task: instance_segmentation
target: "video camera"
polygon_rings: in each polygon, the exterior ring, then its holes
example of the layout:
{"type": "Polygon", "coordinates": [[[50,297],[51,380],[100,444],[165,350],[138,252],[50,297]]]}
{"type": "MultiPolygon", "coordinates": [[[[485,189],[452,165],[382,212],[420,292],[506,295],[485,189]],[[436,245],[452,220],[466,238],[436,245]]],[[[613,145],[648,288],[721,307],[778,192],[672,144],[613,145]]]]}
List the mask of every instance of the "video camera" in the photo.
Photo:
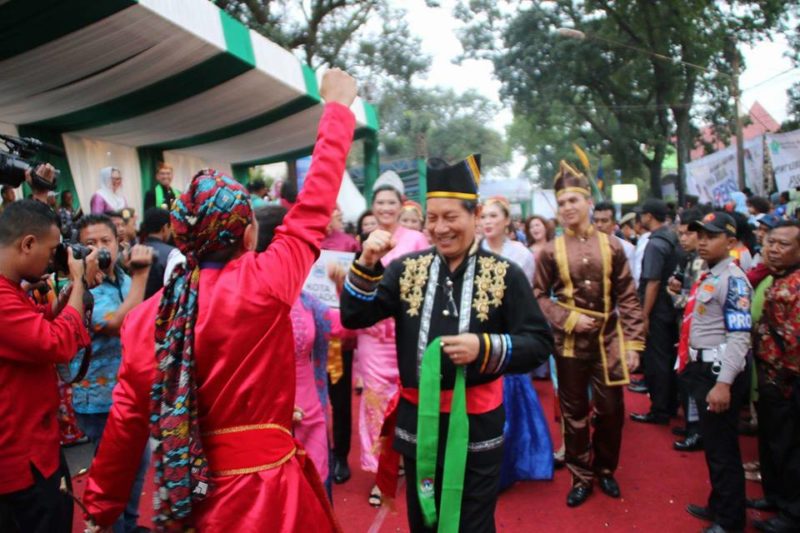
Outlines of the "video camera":
{"type": "MultiPolygon", "coordinates": [[[[67,249],[72,249],[73,255],[76,259],[85,259],[92,251],[87,247],[75,242],[61,242],[56,249],[53,258],[53,269],[57,272],[69,272],[68,257],[67,249]]],[[[109,251],[102,247],[98,252],[98,265],[101,270],[107,270],[111,264],[111,256],[109,251]]]]}
{"type": "Polygon", "coordinates": [[[34,170],[41,162],[34,159],[37,153],[42,150],[58,155],[64,155],[63,150],[33,138],[22,138],[0,134],[0,143],[6,146],[4,151],[0,145],[0,184],[17,187],[25,181],[25,172],[31,170],[31,185],[37,189],[55,190],[60,173],[57,169],[52,182],[41,177],[34,170]]]}

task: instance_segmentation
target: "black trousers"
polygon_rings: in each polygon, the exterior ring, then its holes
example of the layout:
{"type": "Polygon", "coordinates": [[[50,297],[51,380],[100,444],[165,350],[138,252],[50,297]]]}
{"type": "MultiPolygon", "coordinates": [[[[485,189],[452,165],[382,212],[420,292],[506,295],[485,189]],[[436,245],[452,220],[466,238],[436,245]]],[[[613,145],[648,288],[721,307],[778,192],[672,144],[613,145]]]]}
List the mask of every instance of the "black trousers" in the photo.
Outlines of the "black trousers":
{"type": "Polygon", "coordinates": [[[72,490],[71,480],[65,459],[62,452],[59,467],[50,477],[45,478],[39,470],[31,463],[31,468],[34,480],[34,484],[30,487],[16,492],[0,495],[0,514],[8,523],[0,522],[0,529],[5,533],[68,533],[72,532],[73,510],[73,502],[70,496],[59,491],[62,477],[70,491],[72,490]]]}
{"type": "Polygon", "coordinates": [[[658,416],[673,416],[677,408],[677,378],[674,368],[677,355],[676,345],[680,333],[673,317],[661,317],[651,314],[649,331],[643,356],[645,382],[647,386],[651,402],[650,412],[658,416]]]}
{"type": "Polygon", "coordinates": [[[679,375],[677,379],[679,396],[680,401],[684,412],[685,422],[685,428],[687,432],[687,436],[698,433],[699,429],[699,419],[697,411],[697,407],[694,401],[691,397],[691,384],[687,378],[685,373],[679,375]]]}
{"type": "Polygon", "coordinates": [[[342,350],[343,373],[339,380],[336,384],[332,384],[329,377],[328,388],[331,405],[333,422],[333,453],[336,458],[346,462],[350,450],[352,427],[352,380],[353,350],[342,350]]]}
{"type": "Polygon", "coordinates": [[[764,371],[759,371],[759,400],[757,405],[759,448],[759,457],[761,466],[762,482],[765,498],[777,505],[780,511],[796,520],[800,520],[800,378],[796,378],[791,395],[787,398],[777,385],[765,382],[764,371]]]}
{"type": "Polygon", "coordinates": [[[713,413],[707,410],[706,396],[716,383],[716,375],[712,372],[712,364],[696,362],[687,364],[685,373],[690,385],[690,392],[697,405],[699,417],[699,428],[704,444],[705,456],[712,488],[707,506],[716,515],[716,520],[724,529],[743,530],[746,522],[745,497],[745,481],[738,438],[738,428],[739,414],[746,395],[748,371],[740,372],[731,387],[730,409],[722,413],[713,413]]]}
{"type": "MultiPolygon", "coordinates": [[[[494,515],[497,499],[501,465],[499,461],[496,465],[484,466],[471,466],[468,461],[466,469],[464,482],[459,529],[463,533],[495,533],[494,515]]],[[[436,526],[429,528],[425,526],[417,494],[416,469],[416,460],[408,456],[403,456],[406,475],[406,491],[407,513],[410,533],[427,533],[436,531],[436,526]]],[[[441,464],[436,470],[435,497],[437,512],[440,508],[441,485],[443,473],[441,464]]]]}

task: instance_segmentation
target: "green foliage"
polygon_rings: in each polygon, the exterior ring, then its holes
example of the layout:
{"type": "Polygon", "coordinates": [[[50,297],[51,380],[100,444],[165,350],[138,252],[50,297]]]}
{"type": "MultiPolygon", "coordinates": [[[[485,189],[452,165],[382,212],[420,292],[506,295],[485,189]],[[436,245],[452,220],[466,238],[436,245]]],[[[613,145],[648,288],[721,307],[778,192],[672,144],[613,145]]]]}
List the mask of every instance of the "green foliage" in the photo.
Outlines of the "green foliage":
{"type": "MultiPolygon", "coordinates": [[[[440,88],[420,89],[418,81],[428,73],[432,58],[420,52],[420,39],[412,34],[398,1],[379,0],[213,0],[216,5],[278,44],[297,53],[301,59],[315,69],[324,65],[345,68],[359,80],[361,95],[377,105],[381,123],[381,148],[383,156],[391,159],[425,157],[430,153],[457,160],[472,152],[482,152],[485,169],[509,161],[510,154],[502,135],[487,126],[498,110],[490,101],[474,92],[460,94],[440,88]],[[382,21],[379,27],[367,23],[368,19],[382,21]]],[[[427,0],[426,4],[433,9],[440,6],[436,0],[427,0]]],[[[360,151],[354,148],[350,157],[360,158],[360,151]]]]}
{"type": "Polygon", "coordinates": [[[468,57],[490,58],[502,83],[502,96],[512,105],[516,119],[510,131],[512,146],[524,149],[543,175],[548,175],[557,159],[566,155],[572,142],[578,141],[596,154],[600,149],[612,155],[615,167],[634,173],[644,165],[649,171],[651,193],[660,195],[661,167],[668,143],[677,136],[680,168],[685,164],[694,141],[691,119],[695,116],[712,120],[723,132],[731,117],[731,64],[739,43],[750,43],[781,27],[787,4],[779,0],[660,0],[656,2],[648,0],[559,0],[541,2],[462,0],[454,12],[465,24],[460,36],[468,57]],[[555,31],[562,27],[580,29],[588,38],[578,41],[555,31]]]}
{"type": "Polygon", "coordinates": [[[383,125],[382,144],[384,155],[390,159],[401,159],[419,157],[438,156],[452,161],[461,159],[470,153],[480,152],[482,156],[482,166],[485,171],[510,161],[510,151],[501,134],[487,126],[498,111],[498,106],[472,89],[459,94],[450,89],[406,86],[385,94],[379,105],[379,111],[383,125]]]}
{"type": "MultiPolygon", "coordinates": [[[[782,131],[789,131],[800,128],[800,81],[791,86],[787,92],[789,100],[788,108],[789,114],[789,118],[782,126],[782,131]]],[[[794,30],[789,36],[789,41],[791,48],[790,57],[794,66],[800,69],[800,21],[795,26],[794,30]]],[[[800,20],[800,6],[795,8],[793,13],[795,20],[800,20]]]]}

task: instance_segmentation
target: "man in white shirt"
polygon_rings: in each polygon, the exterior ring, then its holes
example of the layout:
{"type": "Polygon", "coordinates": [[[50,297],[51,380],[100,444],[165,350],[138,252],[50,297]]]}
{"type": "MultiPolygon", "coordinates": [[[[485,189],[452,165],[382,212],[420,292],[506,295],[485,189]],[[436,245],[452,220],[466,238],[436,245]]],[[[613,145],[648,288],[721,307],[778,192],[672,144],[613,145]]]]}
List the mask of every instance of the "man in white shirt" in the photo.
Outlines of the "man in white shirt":
{"type": "Polygon", "coordinates": [[[620,241],[632,272],[634,274],[635,256],[636,247],[627,240],[618,236],[617,233],[618,228],[616,219],[614,206],[609,202],[601,202],[596,204],[593,211],[592,222],[597,230],[608,235],[615,236],[620,241]]]}

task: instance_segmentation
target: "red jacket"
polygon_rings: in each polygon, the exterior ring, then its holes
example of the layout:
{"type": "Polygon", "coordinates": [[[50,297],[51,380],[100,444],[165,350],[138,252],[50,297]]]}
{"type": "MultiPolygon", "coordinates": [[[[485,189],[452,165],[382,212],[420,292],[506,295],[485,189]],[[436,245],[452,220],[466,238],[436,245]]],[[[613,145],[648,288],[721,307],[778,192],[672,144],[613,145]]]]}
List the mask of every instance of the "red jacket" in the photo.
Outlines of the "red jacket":
{"type": "Polygon", "coordinates": [[[36,306],[18,285],[0,275],[0,421],[0,494],[15,492],[31,486],[34,482],[30,465],[34,466],[47,478],[58,469],[60,440],[57,413],[59,399],[55,363],[68,363],[80,348],[90,345],[90,337],[78,312],[73,307],[66,307],[57,317],[53,317],[48,306],[36,306]]]}
{"type": "MultiPolygon", "coordinates": [[[[353,135],[355,118],[345,106],[327,103],[322,117],[311,167],[297,202],[289,211],[267,250],[259,254],[248,252],[220,267],[201,268],[198,298],[198,318],[195,327],[195,358],[198,416],[210,470],[240,469],[250,472],[215,476],[207,497],[192,509],[191,524],[199,531],[262,531],[279,532],[312,531],[319,533],[335,530],[321,484],[317,493],[306,476],[305,454],[299,454],[271,469],[258,468],[277,460],[259,458],[275,451],[264,445],[258,453],[232,445],[226,456],[245,459],[245,468],[228,467],[216,468],[212,431],[229,430],[235,442],[249,447],[247,428],[270,425],[291,428],[295,393],[294,341],[289,313],[316,258],[336,201],[353,135]]],[[[156,373],[154,326],[160,299],[159,292],[127,315],[121,333],[123,357],[103,441],[92,464],[83,501],[98,525],[112,525],[126,505],[138,464],[127,459],[140,456],[150,433],[151,389],[156,373]]]]}

